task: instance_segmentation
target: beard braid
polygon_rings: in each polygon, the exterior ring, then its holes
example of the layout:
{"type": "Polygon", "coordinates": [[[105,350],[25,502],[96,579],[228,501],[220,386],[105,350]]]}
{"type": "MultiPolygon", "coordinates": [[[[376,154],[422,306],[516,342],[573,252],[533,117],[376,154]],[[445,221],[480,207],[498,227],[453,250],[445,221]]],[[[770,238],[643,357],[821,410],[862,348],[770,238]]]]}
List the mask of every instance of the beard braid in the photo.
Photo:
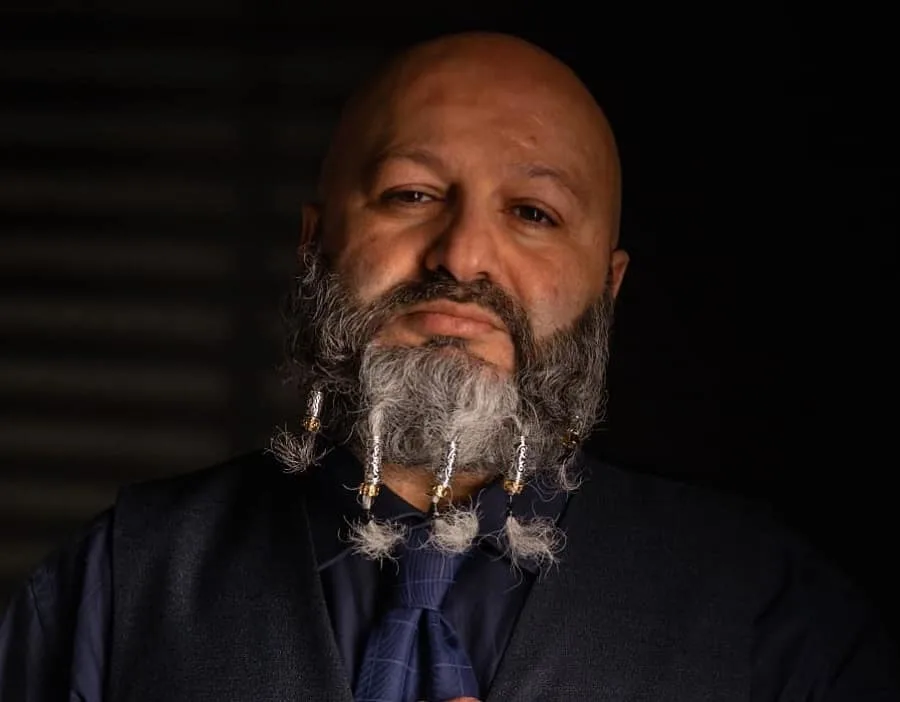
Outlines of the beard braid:
{"type": "Polygon", "coordinates": [[[519,568],[523,562],[528,561],[535,563],[542,572],[557,563],[558,553],[563,548],[565,541],[565,534],[552,520],[544,518],[535,518],[524,523],[510,515],[505,522],[505,554],[515,568],[519,568]]]}
{"type": "Polygon", "coordinates": [[[370,560],[380,561],[387,560],[395,560],[394,552],[396,548],[405,538],[406,530],[404,526],[395,522],[372,519],[349,523],[347,539],[351,546],[352,551],[370,560]]]}
{"type": "Polygon", "coordinates": [[[270,450],[280,461],[288,473],[296,473],[305,471],[308,467],[315,464],[324,456],[324,451],[319,447],[316,434],[308,431],[299,436],[290,431],[285,427],[278,427],[270,441],[270,450]]]}
{"type": "Polygon", "coordinates": [[[429,538],[428,544],[437,551],[451,555],[461,554],[468,550],[478,535],[479,525],[479,520],[476,508],[472,506],[461,506],[451,505],[446,508],[435,518],[429,538]]]}
{"type": "MultiPolygon", "coordinates": [[[[361,304],[331,271],[316,246],[301,252],[301,273],[285,311],[287,363],[284,374],[304,393],[314,387],[325,394],[321,436],[324,444],[346,443],[361,461],[371,437],[370,414],[378,413],[385,462],[409,470],[437,470],[448,441],[458,437],[457,471],[482,475],[487,480],[506,472],[517,436],[527,434],[532,458],[526,478],[537,476],[557,489],[571,492],[578,484],[571,453],[561,441],[574,416],[580,419],[584,436],[590,431],[602,408],[613,302],[609,289],[570,326],[536,341],[524,310],[488,280],[461,283],[435,274],[429,279],[401,284],[369,304],[361,304]],[[437,299],[476,303],[494,312],[506,326],[516,350],[516,372],[513,378],[504,377],[490,364],[472,356],[458,340],[437,339],[422,347],[384,347],[371,343],[381,326],[406,306],[437,299]]],[[[527,559],[551,564],[565,537],[554,525],[538,520],[518,523],[508,535],[509,554],[514,563],[527,559]]],[[[282,430],[274,438],[269,449],[291,470],[305,470],[322,458],[314,437],[298,436],[282,430]]],[[[397,531],[363,527],[350,534],[359,552],[381,559],[403,537],[397,531]]],[[[452,550],[478,529],[476,512],[456,507],[459,516],[444,521],[443,544],[452,550]]]]}

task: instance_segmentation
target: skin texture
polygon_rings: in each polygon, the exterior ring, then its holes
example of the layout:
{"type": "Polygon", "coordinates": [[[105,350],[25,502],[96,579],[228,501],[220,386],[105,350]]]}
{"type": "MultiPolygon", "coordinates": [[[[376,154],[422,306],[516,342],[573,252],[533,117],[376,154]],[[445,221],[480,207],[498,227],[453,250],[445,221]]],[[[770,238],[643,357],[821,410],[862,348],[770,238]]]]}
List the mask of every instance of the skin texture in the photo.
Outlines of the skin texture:
{"type": "MultiPolygon", "coordinates": [[[[364,302],[375,299],[398,283],[437,273],[462,281],[489,279],[524,307],[537,340],[571,324],[609,286],[616,295],[628,264],[628,254],[617,248],[620,205],[620,169],[613,134],[600,108],[570,69],[536,46],[506,35],[474,33],[446,37],[418,46],[397,58],[351,101],[339,125],[322,173],[318,203],[304,206],[302,245],[318,234],[329,264],[364,302]]],[[[468,352],[509,373],[515,372],[514,347],[506,329],[490,312],[476,306],[441,301],[405,310],[382,327],[374,341],[385,345],[416,346],[439,334],[463,339],[468,352]]],[[[412,504],[425,508],[429,474],[385,471],[385,483],[412,504]]],[[[453,485],[454,498],[461,498],[480,487],[477,479],[453,485]]]]}

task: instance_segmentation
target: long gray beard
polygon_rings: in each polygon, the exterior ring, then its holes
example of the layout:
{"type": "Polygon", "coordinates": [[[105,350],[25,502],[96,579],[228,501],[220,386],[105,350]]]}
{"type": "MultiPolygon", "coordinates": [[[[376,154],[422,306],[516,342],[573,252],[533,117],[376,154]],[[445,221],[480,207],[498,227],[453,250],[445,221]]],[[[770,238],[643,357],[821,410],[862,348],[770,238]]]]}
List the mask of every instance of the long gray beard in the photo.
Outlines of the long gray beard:
{"type": "MultiPolygon", "coordinates": [[[[504,378],[488,364],[477,360],[462,351],[425,348],[402,348],[373,345],[364,351],[360,374],[364,416],[377,416],[385,461],[400,466],[415,467],[439,465],[450,441],[458,441],[455,472],[473,472],[495,475],[506,468],[516,433],[519,396],[514,382],[504,378]]],[[[361,446],[368,446],[373,438],[373,421],[363,421],[356,426],[361,446]]]]}
{"type": "MultiPolygon", "coordinates": [[[[570,326],[539,342],[534,339],[524,311],[498,289],[480,280],[476,285],[436,279],[397,288],[370,305],[361,305],[328,269],[319,251],[310,249],[303,257],[303,271],[286,309],[288,377],[303,394],[316,387],[326,395],[321,435],[296,435],[286,430],[273,437],[272,450],[290,470],[306,470],[322,456],[322,443],[346,443],[362,461],[373,437],[373,417],[377,417],[384,462],[401,466],[403,470],[438,470],[450,440],[458,439],[456,472],[481,473],[487,480],[507,472],[518,436],[527,436],[530,459],[527,478],[538,475],[561,490],[574,490],[578,482],[562,438],[577,417],[583,435],[589,432],[602,412],[613,297],[607,292],[570,326]],[[464,342],[439,338],[422,348],[386,347],[371,343],[381,325],[406,305],[439,297],[479,303],[497,313],[509,329],[516,349],[516,374],[511,379],[466,351],[464,342]]],[[[522,523],[517,533],[529,557],[552,561],[561,536],[542,525],[532,533],[524,533],[522,523]]],[[[387,554],[375,544],[395,543],[399,537],[392,526],[382,533],[370,526],[368,543],[359,543],[360,552],[387,554]]],[[[472,519],[462,515],[454,523],[471,532],[472,519]]],[[[449,541],[463,542],[462,534],[449,534],[449,541]]]]}

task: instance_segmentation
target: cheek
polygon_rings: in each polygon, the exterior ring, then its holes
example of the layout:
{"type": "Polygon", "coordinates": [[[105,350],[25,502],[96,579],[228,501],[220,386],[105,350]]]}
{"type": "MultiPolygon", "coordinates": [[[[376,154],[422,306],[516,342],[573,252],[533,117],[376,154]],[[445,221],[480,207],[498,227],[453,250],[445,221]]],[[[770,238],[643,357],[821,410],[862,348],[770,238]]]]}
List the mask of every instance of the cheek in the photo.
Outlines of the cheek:
{"type": "Polygon", "coordinates": [[[587,272],[573,261],[551,265],[544,265],[533,271],[531,275],[523,277],[523,286],[527,285],[527,290],[522,291],[536,337],[540,339],[572,323],[586,307],[592,298],[593,293],[587,272]]]}
{"type": "Polygon", "coordinates": [[[369,301],[404,280],[408,280],[415,272],[415,259],[401,246],[377,234],[367,234],[350,237],[346,240],[346,245],[332,256],[334,271],[344,279],[347,284],[362,301],[369,301]]]}

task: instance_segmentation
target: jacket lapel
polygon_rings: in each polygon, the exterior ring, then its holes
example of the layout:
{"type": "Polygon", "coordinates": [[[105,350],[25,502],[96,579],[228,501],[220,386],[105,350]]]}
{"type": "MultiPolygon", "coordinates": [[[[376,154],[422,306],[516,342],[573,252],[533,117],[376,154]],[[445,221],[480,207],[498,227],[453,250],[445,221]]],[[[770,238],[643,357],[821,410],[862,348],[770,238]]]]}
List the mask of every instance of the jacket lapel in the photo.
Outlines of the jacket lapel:
{"type": "Polygon", "coordinates": [[[233,700],[276,702],[310,699],[332,702],[351,702],[352,696],[333,634],[311,541],[304,477],[284,475],[270,459],[246,457],[216,469],[124,489],[117,502],[112,543],[113,615],[107,698],[131,702],[233,700]]]}
{"type": "Polygon", "coordinates": [[[556,664],[558,656],[565,655],[566,644],[563,615],[553,610],[565,608],[565,588],[556,574],[551,574],[546,580],[535,583],[529,595],[485,702],[533,702],[534,691],[544,689],[546,679],[556,664]]]}
{"type": "Polygon", "coordinates": [[[306,503],[306,494],[300,502],[300,509],[295,511],[297,527],[296,538],[306,541],[306,546],[303,550],[304,557],[298,560],[298,592],[306,594],[313,619],[312,637],[300,632],[300,636],[311,644],[305,653],[305,661],[318,670],[311,672],[304,682],[303,699],[327,700],[337,702],[354,702],[348,677],[344,668],[329,615],[316,559],[306,503]]]}
{"type": "MultiPolygon", "coordinates": [[[[585,650],[580,641],[573,641],[578,627],[572,625],[573,616],[583,622],[591,613],[578,610],[579,604],[588,601],[596,549],[597,501],[591,495],[600,489],[598,471],[590,471],[595,473],[570,500],[560,524],[566,533],[567,543],[560,556],[559,563],[535,581],[526,600],[485,702],[533,702],[538,696],[535,691],[547,691],[550,699],[576,699],[559,686],[560,678],[567,679],[567,670],[577,676],[598,663],[587,656],[579,656],[579,651],[585,650]]],[[[579,684],[573,679],[573,691],[579,684]]]]}
{"type": "Polygon", "coordinates": [[[575,533],[580,517],[585,511],[578,494],[571,499],[561,524],[566,531],[568,544],[561,555],[559,565],[537,579],[532,586],[494,680],[485,702],[532,702],[535,698],[534,691],[546,689],[548,680],[552,678],[561,658],[571,655],[568,649],[566,619],[571,615],[572,595],[570,585],[572,577],[572,564],[580,563],[585,556],[580,551],[580,542],[575,533]]]}

